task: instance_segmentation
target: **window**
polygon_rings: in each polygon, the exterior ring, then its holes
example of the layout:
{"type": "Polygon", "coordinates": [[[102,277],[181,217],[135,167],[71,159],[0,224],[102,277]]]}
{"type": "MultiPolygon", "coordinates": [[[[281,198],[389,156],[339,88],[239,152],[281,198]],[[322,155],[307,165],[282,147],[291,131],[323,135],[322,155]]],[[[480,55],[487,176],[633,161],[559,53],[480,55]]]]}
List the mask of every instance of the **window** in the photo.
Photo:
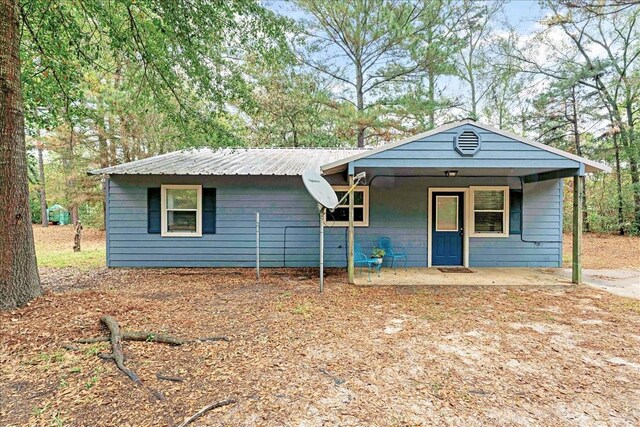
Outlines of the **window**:
{"type": "Polygon", "coordinates": [[[471,187],[471,198],[472,208],[471,225],[471,236],[476,237],[508,237],[509,233],[509,187],[471,187]]]}
{"type": "MultiPolygon", "coordinates": [[[[353,192],[354,198],[354,226],[368,226],[369,220],[369,187],[356,187],[353,192]]],[[[348,226],[349,214],[349,199],[348,197],[332,212],[325,210],[325,222],[327,226],[348,226]]],[[[348,186],[333,186],[333,188],[340,202],[349,190],[348,186]]]]}
{"type": "Polygon", "coordinates": [[[458,231],[458,195],[454,196],[436,196],[436,231],[458,231]]]}
{"type": "Polygon", "coordinates": [[[163,185],[161,188],[161,203],[162,211],[161,222],[162,236],[179,237],[198,237],[202,235],[202,187],[199,185],[163,185]]]}

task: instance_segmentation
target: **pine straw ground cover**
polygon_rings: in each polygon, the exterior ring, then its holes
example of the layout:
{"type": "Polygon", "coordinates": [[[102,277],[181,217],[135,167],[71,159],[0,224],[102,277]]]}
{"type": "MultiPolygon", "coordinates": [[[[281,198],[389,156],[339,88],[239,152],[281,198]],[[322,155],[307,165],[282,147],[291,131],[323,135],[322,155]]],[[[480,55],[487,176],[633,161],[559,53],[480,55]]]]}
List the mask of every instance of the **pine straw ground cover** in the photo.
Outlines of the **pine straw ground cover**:
{"type": "MultiPolygon", "coordinates": [[[[631,268],[640,269],[640,236],[622,236],[610,234],[592,233],[584,233],[582,241],[582,249],[583,267],[587,269],[610,269],[631,268]]],[[[571,267],[572,255],[572,234],[565,234],[563,248],[563,262],[565,267],[571,267]]]]}
{"type": "Polygon", "coordinates": [[[126,270],[122,269],[86,271],[65,269],[42,271],[48,293],[24,308],[0,314],[0,425],[172,426],[210,403],[234,397],[238,403],[209,412],[192,425],[274,425],[310,426],[331,425],[640,425],[640,301],[613,296],[587,287],[566,287],[526,289],[491,287],[403,288],[362,288],[346,285],[343,272],[331,271],[324,295],[317,294],[317,281],[311,270],[267,270],[258,284],[252,270],[126,270]],[[108,344],[79,345],[76,351],[63,350],[62,345],[77,338],[102,335],[98,319],[106,313],[115,317],[124,330],[151,330],[188,338],[225,334],[230,342],[203,342],[174,347],[152,342],[124,342],[127,365],[141,377],[145,387],[138,387],[109,361],[98,359],[97,353],[108,350],[108,344]],[[182,378],[183,382],[158,381],[157,373],[182,378]],[[148,390],[162,393],[166,400],[156,401],[148,390]]]}

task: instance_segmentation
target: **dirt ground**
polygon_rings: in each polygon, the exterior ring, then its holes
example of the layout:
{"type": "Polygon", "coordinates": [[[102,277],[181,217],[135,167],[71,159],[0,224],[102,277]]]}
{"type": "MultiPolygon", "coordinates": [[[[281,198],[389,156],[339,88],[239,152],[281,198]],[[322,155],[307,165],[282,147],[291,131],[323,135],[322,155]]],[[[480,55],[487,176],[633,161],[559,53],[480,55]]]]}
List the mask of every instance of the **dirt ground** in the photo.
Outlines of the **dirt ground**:
{"type": "Polygon", "coordinates": [[[325,293],[319,296],[313,270],[266,270],[258,284],[252,270],[190,269],[108,270],[44,269],[41,274],[48,293],[26,307],[0,315],[0,425],[174,426],[208,403],[234,397],[238,403],[212,411],[193,424],[201,426],[437,425],[640,425],[640,301],[613,296],[588,287],[537,288],[411,287],[357,287],[346,285],[343,272],[330,271],[325,293]],[[124,329],[164,332],[187,338],[225,334],[230,342],[202,342],[176,347],[150,342],[125,342],[128,366],[141,376],[144,386],[137,386],[97,353],[108,350],[107,344],[78,345],[78,350],[63,350],[62,345],[77,338],[100,336],[99,318],[106,313],[116,317],[124,329]],[[156,374],[180,377],[182,382],[161,381],[156,374]],[[153,397],[154,392],[164,395],[162,402],[153,397]]]}
{"type": "MultiPolygon", "coordinates": [[[[59,250],[72,249],[75,230],[74,225],[50,225],[46,228],[39,225],[34,225],[33,228],[36,245],[43,249],[50,251],[59,250]]],[[[82,236],[81,243],[91,246],[98,245],[104,245],[105,237],[105,231],[86,227],[82,231],[82,236]]]]}
{"type": "MultiPolygon", "coordinates": [[[[70,227],[34,228],[39,259],[63,268],[40,267],[46,294],[19,310],[0,313],[0,425],[85,426],[174,426],[207,404],[232,397],[238,403],[211,411],[192,425],[301,426],[342,425],[412,426],[417,425],[640,425],[640,301],[614,296],[589,287],[374,287],[348,286],[343,271],[330,270],[324,294],[318,295],[316,271],[302,269],[264,270],[260,284],[250,269],[106,269],[66,253],[74,235],[70,227]],[[230,342],[195,342],[176,347],[150,342],[125,342],[126,364],[140,376],[144,386],[137,386],[98,353],[109,351],[109,344],[77,344],[74,351],[62,347],[77,338],[103,335],[98,319],[106,313],[115,316],[125,330],[148,330],[188,338],[225,335],[230,342]],[[157,379],[157,374],[181,378],[181,383],[157,379]]],[[[640,239],[586,235],[584,246],[586,268],[639,267],[640,239]]],[[[96,252],[104,247],[104,233],[86,229],[83,243],[96,252]]]]}
{"type": "MultiPolygon", "coordinates": [[[[640,237],[623,236],[607,234],[591,233],[585,233],[583,236],[583,247],[582,251],[583,261],[583,268],[592,269],[609,269],[632,268],[640,268],[640,237]]],[[[564,266],[571,267],[572,247],[572,238],[571,234],[564,234],[563,252],[564,266]]]]}
{"type": "Polygon", "coordinates": [[[38,267],[46,267],[57,268],[74,267],[84,269],[88,269],[105,266],[106,262],[105,239],[105,232],[85,227],[82,231],[81,246],[82,252],[74,252],[73,248],[75,231],[73,225],[42,227],[36,224],[33,228],[38,263],[38,267]]]}

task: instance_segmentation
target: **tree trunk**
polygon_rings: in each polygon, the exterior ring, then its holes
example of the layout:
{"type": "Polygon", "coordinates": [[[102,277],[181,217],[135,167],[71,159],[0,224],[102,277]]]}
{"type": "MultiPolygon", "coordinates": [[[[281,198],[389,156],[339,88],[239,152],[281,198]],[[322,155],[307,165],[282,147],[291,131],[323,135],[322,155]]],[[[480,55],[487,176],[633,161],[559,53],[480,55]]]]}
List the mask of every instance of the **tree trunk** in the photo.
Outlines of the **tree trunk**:
{"type": "Polygon", "coordinates": [[[42,141],[38,141],[37,145],[38,157],[39,178],[40,184],[40,191],[41,221],[43,227],[48,227],[47,208],[46,196],[45,181],[45,177],[43,157],[43,145],[42,141]]]}
{"type": "Polygon", "coordinates": [[[75,223],[75,229],[74,242],[73,251],[76,252],[81,252],[81,235],[83,227],[80,221],[79,221],[75,223]]]}
{"type": "MultiPolygon", "coordinates": [[[[431,130],[435,128],[435,95],[436,77],[434,69],[435,66],[432,62],[427,69],[428,89],[429,109],[428,107],[429,117],[428,130],[431,130]]],[[[434,35],[433,30],[430,26],[427,34],[426,41],[430,46],[433,42],[434,35]]]]}
{"type": "MultiPolygon", "coordinates": [[[[100,159],[100,168],[105,168],[109,166],[109,157],[107,137],[106,120],[103,112],[100,112],[99,118],[100,122],[98,124],[99,127],[98,132],[99,151],[100,159]]],[[[106,193],[107,189],[106,182],[106,178],[101,178],[101,186],[103,194],[102,202],[103,222],[103,229],[106,229],[106,193]]]]}
{"type": "Polygon", "coordinates": [[[429,99],[429,120],[428,129],[431,130],[435,128],[435,83],[436,77],[434,72],[431,67],[428,70],[428,81],[429,91],[428,95],[429,99]]]}
{"type": "Polygon", "coordinates": [[[617,139],[617,135],[613,133],[613,140],[615,159],[615,168],[616,174],[618,214],[619,235],[625,235],[624,222],[624,212],[623,203],[622,184],[620,154],[619,145],[617,139]]]}
{"type": "Polygon", "coordinates": [[[356,90],[357,100],[356,104],[357,110],[357,129],[358,127],[357,136],[357,146],[362,149],[364,146],[365,128],[362,123],[363,117],[360,116],[364,111],[363,77],[362,70],[360,65],[356,63],[356,90]]]}
{"type": "MultiPolygon", "coordinates": [[[[571,97],[572,105],[572,116],[571,120],[574,139],[575,149],[578,156],[582,157],[582,151],[578,121],[578,113],[576,96],[575,91],[575,86],[572,86],[572,99],[571,97]]],[[[586,176],[581,176],[583,192],[582,197],[582,213],[584,232],[590,232],[590,227],[588,219],[586,186],[586,176]]]]}
{"type": "Polygon", "coordinates": [[[635,124],[634,119],[634,105],[630,95],[627,95],[625,105],[628,129],[625,132],[627,139],[626,149],[629,160],[629,167],[631,176],[634,205],[634,219],[632,228],[634,232],[640,232],[640,176],[639,159],[640,155],[635,135],[634,128],[635,124]]]}
{"type": "Polygon", "coordinates": [[[79,212],[77,203],[73,203],[70,207],[71,220],[71,224],[76,225],[79,221],[80,220],[79,216],[79,212]]]}
{"type": "Polygon", "coordinates": [[[36,262],[33,232],[30,213],[25,141],[23,101],[21,90],[19,48],[19,24],[17,0],[0,0],[0,78],[0,198],[3,202],[3,213],[0,217],[0,308],[10,309],[24,304],[41,294],[42,290],[36,262]]]}

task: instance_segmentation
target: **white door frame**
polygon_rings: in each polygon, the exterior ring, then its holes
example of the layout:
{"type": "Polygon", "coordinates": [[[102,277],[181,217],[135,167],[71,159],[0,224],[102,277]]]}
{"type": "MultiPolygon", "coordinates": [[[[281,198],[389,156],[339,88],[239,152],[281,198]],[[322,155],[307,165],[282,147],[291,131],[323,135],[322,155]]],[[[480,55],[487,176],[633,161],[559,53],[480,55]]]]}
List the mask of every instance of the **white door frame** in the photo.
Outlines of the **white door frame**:
{"type": "Polygon", "coordinates": [[[470,205],[469,196],[470,192],[468,187],[428,187],[428,240],[427,263],[427,267],[432,267],[432,204],[433,192],[453,193],[463,193],[463,202],[464,206],[463,217],[463,266],[469,268],[469,226],[470,222],[469,219],[470,205]]]}

